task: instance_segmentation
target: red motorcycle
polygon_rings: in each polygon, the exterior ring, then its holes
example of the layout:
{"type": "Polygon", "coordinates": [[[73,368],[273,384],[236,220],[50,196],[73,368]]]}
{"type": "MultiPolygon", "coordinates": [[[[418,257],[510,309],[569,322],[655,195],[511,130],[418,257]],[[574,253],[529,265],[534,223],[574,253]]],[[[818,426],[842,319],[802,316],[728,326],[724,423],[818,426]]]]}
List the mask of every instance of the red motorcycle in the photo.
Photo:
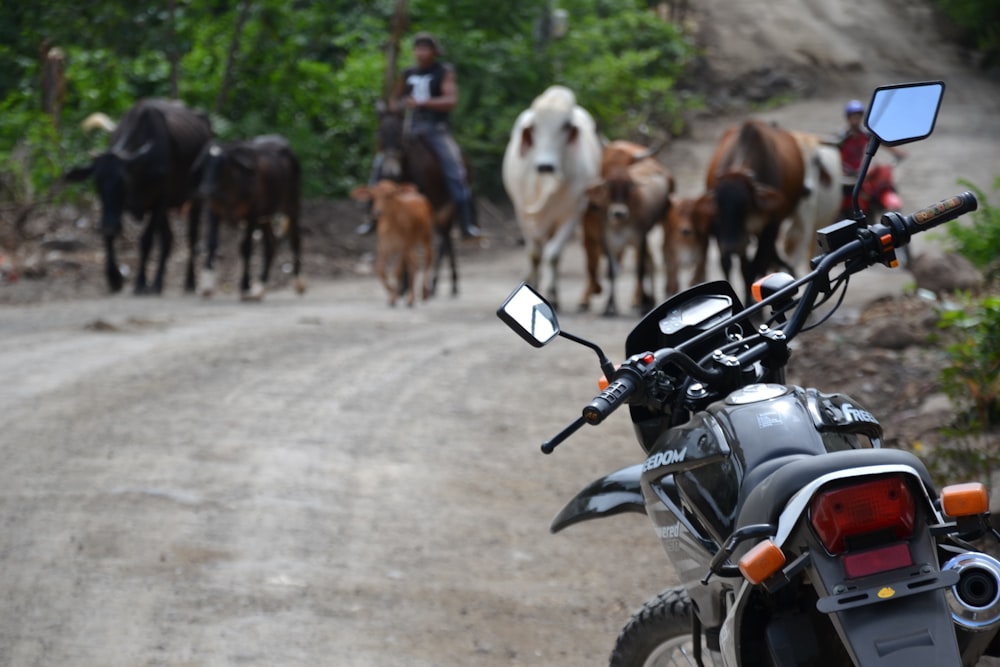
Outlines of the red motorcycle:
{"type": "MultiPolygon", "coordinates": [[[[897,192],[894,182],[892,164],[882,163],[871,167],[862,185],[858,202],[861,209],[867,219],[876,221],[886,212],[902,210],[902,202],[897,192]]],[[[845,186],[841,207],[841,218],[853,218],[853,207],[851,199],[851,188],[845,186]]]]}

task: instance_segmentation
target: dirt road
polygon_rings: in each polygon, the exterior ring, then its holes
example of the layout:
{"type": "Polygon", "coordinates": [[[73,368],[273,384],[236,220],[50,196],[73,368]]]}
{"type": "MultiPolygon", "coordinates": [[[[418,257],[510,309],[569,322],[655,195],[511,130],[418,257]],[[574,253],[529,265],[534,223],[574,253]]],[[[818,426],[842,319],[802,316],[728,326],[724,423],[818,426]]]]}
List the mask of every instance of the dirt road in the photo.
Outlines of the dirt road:
{"type": "MultiPolygon", "coordinates": [[[[634,608],[675,580],[646,519],[637,515],[577,526],[555,537],[547,533],[548,522],[565,501],[592,479],[640,459],[627,418],[620,414],[601,429],[586,429],[547,458],[537,446],[573,418],[594,393],[598,369],[593,352],[564,341],[535,351],[502,326],[493,311],[521,277],[526,262],[519,251],[480,252],[464,248],[462,295],[390,310],[374,277],[315,280],[303,299],[281,290],[254,307],[224,297],[207,302],[171,294],[155,300],[120,296],[0,308],[0,518],[0,571],[5,603],[0,610],[0,665],[101,667],[237,665],[421,667],[603,664],[620,627],[634,608]]],[[[897,0],[847,4],[843,14],[827,16],[834,3],[762,2],[729,3],[713,0],[702,5],[702,20],[732,44],[714,44],[720,69],[736,75],[735,48],[742,48],[747,69],[785,47],[783,67],[796,76],[832,20],[840,32],[874,45],[876,35],[849,32],[867,17],[889,21],[886,66],[845,42],[832,43],[813,97],[763,114],[801,129],[835,130],[851,75],[862,99],[876,83],[941,77],[950,85],[935,136],[911,148],[902,195],[918,206],[954,193],[959,175],[987,186],[1000,169],[995,157],[1000,133],[1000,85],[969,73],[956,59],[911,45],[898,52],[919,16],[897,0]],[[754,35],[752,17],[763,17],[772,28],[754,35]],[[798,17],[801,30],[789,31],[785,22],[798,17]],[[927,76],[916,75],[923,54],[927,76]]],[[[707,155],[726,118],[705,118],[664,156],[686,192],[696,192],[707,155]]],[[[569,313],[563,326],[597,341],[617,359],[630,321],[569,313]]],[[[854,294],[872,296],[909,280],[905,274],[874,273],[854,294]]],[[[582,289],[582,257],[574,245],[564,262],[567,295],[582,289]]]]}

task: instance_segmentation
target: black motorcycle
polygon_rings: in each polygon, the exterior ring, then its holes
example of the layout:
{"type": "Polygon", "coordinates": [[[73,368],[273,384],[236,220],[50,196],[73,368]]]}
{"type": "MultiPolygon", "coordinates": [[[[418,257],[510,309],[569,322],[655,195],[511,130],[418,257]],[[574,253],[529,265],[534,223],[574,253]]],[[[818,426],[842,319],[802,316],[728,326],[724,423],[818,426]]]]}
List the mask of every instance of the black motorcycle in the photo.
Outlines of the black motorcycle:
{"type": "MultiPolygon", "coordinates": [[[[620,635],[609,659],[612,667],[689,664],[739,666],[973,666],[982,655],[1000,655],[1000,562],[969,544],[984,535],[1000,536],[989,524],[987,489],[977,482],[936,489],[923,463],[907,451],[881,448],[882,428],[872,413],[846,394],[784,384],[793,338],[818,325],[840,304],[850,276],[875,264],[896,265],[895,251],[917,234],[978,207],[974,195],[966,192],[908,216],[890,212],[869,226],[862,215],[823,228],[816,236],[822,253],[812,260],[812,272],[799,279],[780,273],[764,277],[754,286],[755,304],[745,308],[727,281],[703,283],[671,298],[646,315],[626,337],[626,360],[616,369],[596,344],[561,330],[552,306],[526,283],[513,292],[497,312],[501,319],[538,348],[560,335],[596,350],[608,384],[582,411],[581,416],[541,448],[547,453],[585,424],[595,425],[626,404],[646,461],[600,478],[580,493],[553,519],[553,533],[581,521],[627,512],[647,513],[683,586],[661,592],[632,617],[620,635]],[[831,303],[825,315],[815,309],[831,303]]],[[[866,119],[871,137],[855,196],[879,144],[898,145],[926,138],[933,130],[944,89],[942,81],[880,87],[874,92],[866,119]]]]}

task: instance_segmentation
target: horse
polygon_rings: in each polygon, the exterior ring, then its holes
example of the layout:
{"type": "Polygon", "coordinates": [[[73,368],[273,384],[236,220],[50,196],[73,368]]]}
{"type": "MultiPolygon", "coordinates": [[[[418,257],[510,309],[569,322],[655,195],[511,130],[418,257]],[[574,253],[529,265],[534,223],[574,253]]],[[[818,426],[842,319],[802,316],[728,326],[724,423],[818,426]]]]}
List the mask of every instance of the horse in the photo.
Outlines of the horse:
{"type": "MultiPolygon", "coordinates": [[[[452,296],[458,295],[458,276],[456,255],[452,238],[452,230],[457,217],[457,211],[449,193],[442,169],[435,153],[420,137],[408,134],[405,114],[401,111],[393,111],[380,106],[378,110],[377,144],[382,157],[376,177],[395,181],[413,183],[430,202],[433,211],[436,242],[434,267],[430,288],[431,295],[435,293],[442,261],[447,255],[451,271],[452,296]]],[[[462,157],[467,173],[471,173],[464,151],[462,157]]]]}

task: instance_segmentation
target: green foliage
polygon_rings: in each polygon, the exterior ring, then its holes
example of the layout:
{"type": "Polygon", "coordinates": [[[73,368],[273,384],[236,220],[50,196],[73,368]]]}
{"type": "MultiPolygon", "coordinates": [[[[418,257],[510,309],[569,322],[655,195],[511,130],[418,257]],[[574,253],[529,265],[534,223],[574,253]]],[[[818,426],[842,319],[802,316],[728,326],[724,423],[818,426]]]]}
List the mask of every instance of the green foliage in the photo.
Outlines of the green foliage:
{"type": "Polygon", "coordinates": [[[996,427],[1000,422],[1000,297],[989,296],[976,300],[966,296],[959,307],[943,311],[939,323],[948,363],[940,375],[941,386],[955,408],[956,416],[953,422],[944,426],[941,431],[949,440],[947,445],[937,448],[934,453],[935,468],[944,478],[961,479],[983,476],[987,485],[992,472],[1000,468],[1000,448],[995,446],[1000,440],[996,427]]]}
{"type": "Polygon", "coordinates": [[[574,24],[566,38],[551,45],[549,51],[556,66],[555,79],[577,91],[579,102],[593,114],[603,132],[613,138],[661,130],[672,134],[680,131],[680,112],[690,102],[676,93],[673,86],[695,51],[675,24],[662,21],[649,12],[634,11],[606,15],[582,15],[578,25],[574,24]]]}
{"type": "Polygon", "coordinates": [[[985,54],[988,60],[995,62],[1000,62],[1000,4],[993,0],[936,0],[938,5],[974,43],[977,49],[985,54]]]}
{"type": "MultiPolygon", "coordinates": [[[[374,150],[375,102],[381,95],[385,73],[384,49],[396,0],[331,0],[323,3],[277,0],[175,0],[173,13],[167,3],[145,0],[133,2],[49,0],[45,3],[0,3],[0,108],[5,114],[0,140],[0,171],[18,170],[36,191],[47,187],[65,167],[86,161],[88,151],[106,145],[102,135],[84,135],[78,124],[96,110],[118,119],[139,97],[170,96],[176,82],[178,96],[191,106],[209,112],[216,133],[223,141],[274,133],[286,135],[303,161],[306,196],[343,196],[351,186],[366,179],[374,150]],[[66,52],[67,91],[60,133],[39,112],[40,46],[48,38],[66,52]]],[[[629,138],[680,130],[681,111],[694,103],[673,90],[693,50],[678,28],[655,18],[644,2],[561,1],[569,16],[569,33],[562,39],[544,38],[541,29],[551,4],[549,0],[509,0],[499,12],[497,5],[476,0],[410,0],[408,25],[398,64],[401,69],[412,62],[409,37],[419,29],[437,33],[458,73],[461,100],[454,116],[456,137],[471,157],[478,192],[500,195],[499,166],[515,117],[547,86],[555,82],[571,85],[609,138],[629,138]]]]}
{"type": "MultiPolygon", "coordinates": [[[[987,278],[994,278],[1000,271],[1000,214],[1000,207],[991,206],[985,193],[975,185],[966,180],[959,180],[960,184],[970,189],[976,196],[980,207],[969,216],[971,224],[963,219],[949,222],[945,229],[946,239],[955,251],[962,255],[978,268],[986,270],[987,278]]],[[[1000,177],[997,177],[993,186],[994,190],[1000,190],[1000,177]]]]}

